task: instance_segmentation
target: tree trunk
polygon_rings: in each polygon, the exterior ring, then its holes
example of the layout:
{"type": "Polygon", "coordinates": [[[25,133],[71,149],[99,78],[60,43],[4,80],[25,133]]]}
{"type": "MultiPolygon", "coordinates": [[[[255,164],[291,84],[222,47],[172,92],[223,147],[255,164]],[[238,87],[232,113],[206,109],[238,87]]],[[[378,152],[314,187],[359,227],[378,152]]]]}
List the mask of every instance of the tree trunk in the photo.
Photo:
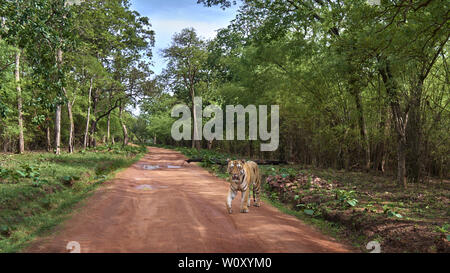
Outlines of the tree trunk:
{"type": "Polygon", "coordinates": [[[397,177],[399,184],[403,184],[403,185],[405,189],[407,188],[406,171],[406,138],[404,137],[399,137],[398,142],[398,170],[397,177]]]}
{"type": "Polygon", "coordinates": [[[364,116],[364,112],[361,95],[359,90],[356,84],[357,80],[352,78],[349,82],[350,88],[351,88],[350,92],[354,98],[356,106],[358,119],[358,125],[360,130],[360,134],[362,139],[365,152],[365,168],[368,172],[371,166],[371,156],[370,145],[364,116]]]}
{"type": "Polygon", "coordinates": [[[95,94],[92,98],[92,108],[91,112],[93,117],[92,120],[92,122],[89,134],[89,147],[94,147],[96,146],[95,135],[97,122],[98,122],[96,118],[97,104],[97,94],[96,94],[98,90],[93,94],[95,94]]]}
{"type": "Polygon", "coordinates": [[[343,150],[344,156],[344,168],[346,171],[350,171],[350,154],[348,150],[348,146],[346,146],[343,148],[344,152],[343,150]]]}
{"type": "Polygon", "coordinates": [[[88,107],[86,120],[86,124],[84,137],[83,148],[86,149],[88,144],[89,130],[90,117],[91,107],[91,99],[93,83],[93,78],[91,78],[90,83],[89,93],[88,100],[88,107]]]}
{"type": "Polygon", "coordinates": [[[294,139],[293,137],[290,137],[288,152],[288,155],[287,160],[291,162],[295,161],[294,160],[294,144],[293,144],[295,140],[294,139]]]}
{"type": "Polygon", "coordinates": [[[123,131],[123,146],[127,146],[129,141],[128,130],[127,132],[126,124],[123,122],[122,117],[123,110],[122,105],[122,103],[120,103],[119,112],[119,117],[120,123],[122,127],[123,131]]]}
{"type": "MultiPolygon", "coordinates": [[[[61,113],[62,109],[61,105],[58,105],[56,110],[55,117],[55,152],[58,156],[61,152],[60,148],[61,140],[61,113]]],[[[57,51],[57,64],[60,69],[62,65],[62,50],[60,47],[57,51]]],[[[63,87],[63,93],[65,93],[65,89],[63,87]]]]}
{"type": "Polygon", "coordinates": [[[383,66],[379,68],[379,73],[381,74],[390,102],[392,113],[393,122],[397,133],[398,145],[397,149],[398,167],[397,177],[398,185],[401,186],[407,187],[406,180],[407,173],[406,172],[406,130],[408,122],[408,112],[402,114],[400,105],[399,100],[398,88],[394,78],[393,78],[389,63],[387,59],[383,59],[383,66]]]}
{"type": "Polygon", "coordinates": [[[111,114],[111,113],[108,114],[107,123],[107,133],[106,142],[109,143],[110,141],[110,135],[111,137],[110,130],[111,114]]]}
{"type": "Polygon", "coordinates": [[[55,154],[59,155],[61,152],[60,148],[61,138],[61,105],[57,105],[55,116],[55,154]]]}
{"type": "Polygon", "coordinates": [[[196,140],[196,139],[199,135],[199,133],[197,129],[198,120],[197,119],[197,111],[195,105],[195,92],[193,83],[191,83],[190,90],[193,112],[192,110],[193,116],[193,129],[192,148],[196,148],[198,151],[201,147],[201,143],[200,140],[196,140]]]}
{"type": "Polygon", "coordinates": [[[74,123],[72,110],[74,101],[72,102],[68,101],[67,104],[68,113],[69,123],[70,128],[69,129],[69,136],[68,151],[69,153],[73,153],[74,151],[74,123]]]}
{"type": "Polygon", "coordinates": [[[47,124],[46,129],[47,146],[47,151],[50,152],[51,152],[51,139],[50,124],[47,124]]]}
{"type": "MultiPolygon", "coordinates": [[[[68,151],[69,153],[73,153],[74,149],[74,123],[73,119],[72,108],[74,103],[74,99],[72,103],[67,96],[67,92],[64,86],[62,88],[63,95],[64,94],[68,100],[67,104],[69,123],[69,134],[68,147],[68,151]]],[[[63,60],[63,53],[61,48],[60,47],[57,51],[57,59],[58,65],[61,69],[62,66],[63,60]]],[[[61,108],[59,111],[61,112],[61,108]]],[[[60,123],[60,119],[59,117],[59,121],[60,123]]],[[[59,132],[59,136],[60,138],[60,134],[59,132]]]]}
{"type": "Polygon", "coordinates": [[[211,141],[207,141],[207,149],[210,150],[212,149],[213,145],[213,140],[209,140],[211,141]]]}
{"type": "Polygon", "coordinates": [[[384,175],[385,173],[385,166],[387,159],[388,152],[387,151],[388,140],[390,129],[390,118],[388,114],[385,121],[384,134],[382,148],[382,153],[381,170],[384,175]]]}
{"type": "Polygon", "coordinates": [[[20,78],[20,63],[21,51],[17,50],[15,58],[15,79],[17,95],[18,112],[18,116],[19,138],[19,153],[22,154],[24,153],[24,143],[23,122],[22,101],[22,96],[20,78]]]}
{"type": "Polygon", "coordinates": [[[408,178],[409,182],[415,183],[419,181],[421,168],[421,155],[420,151],[421,135],[421,113],[420,109],[421,103],[423,80],[419,80],[412,93],[413,99],[412,97],[411,104],[409,114],[409,121],[408,126],[406,131],[407,143],[407,149],[406,153],[407,161],[407,166],[408,178]]]}
{"type": "Polygon", "coordinates": [[[194,104],[194,99],[192,99],[192,103],[193,105],[192,107],[193,111],[192,109],[193,117],[193,131],[192,144],[192,148],[196,148],[197,146],[195,138],[196,134],[196,126],[197,122],[196,117],[196,110],[194,104]]]}
{"type": "Polygon", "coordinates": [[[7,138],[5,138],[3,145],[3,149],[4,153],[7,153],[9,149],[9,142],[7,138]]]}
{"type": "Polygon", "coordinates": [[[96,138],[95,140],[96,126],[97,122],[94,120],[93,119],[89,135],[90,144],[89,145],[90,147],[94,147],[95,149],[96,145],[96,138]]]}

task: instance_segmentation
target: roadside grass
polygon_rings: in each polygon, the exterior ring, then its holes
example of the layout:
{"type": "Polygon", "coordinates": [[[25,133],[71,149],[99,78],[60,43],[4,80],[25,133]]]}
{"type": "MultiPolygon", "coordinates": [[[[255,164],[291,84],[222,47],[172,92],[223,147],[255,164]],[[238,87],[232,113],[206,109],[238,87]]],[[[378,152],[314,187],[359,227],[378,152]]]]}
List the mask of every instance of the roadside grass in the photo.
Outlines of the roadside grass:
{"type": "Polygon", "coordinates": [[[48,235],[56,226],[66,219],[76,206],[87,197],[100,185],[114,176],[116,172],[129,166],[141,158],[146,148],[127,147],[123,148],[118,145],[99,147],[94,150],[85,150],[72,154],[64,153],[58,156],[50,153],[27,153],[23,155],[14,155],[0,154],[0,253],[12,253],[19,252],[35,237],[48,235]]]}
{"type": "MultiPolygon", "coordinates": [[[[366,245],[371,241],[378,241],[381,245],[382,252],[450,252],[450,181],[446,180],[428,179],[423,182],[415,184],[409,184],[406,190],[396,184],[395,178],[391,176],[386,176],[373,172],[369,173],[363,172],[315,168],[311,166],[294,165],[266,166],[259,166],[263,177],[265,200],[283,212],[294,216],[316,227],[325,233],[341,241],[346,241],[363,252],[368,252],[366,245]]],[[[191,158],[207,158],[200,165],[221,178],[227,179],[224,166],[216,165],[208,159],[213,158],[222,160],[228,158],[236,158],[236,156],[222,154],[218,151],[198,150],[187,148],[180,148],[165,146],[179,151],[191,158]]],[[[240,158],[246,159],[244,155],[240,158]]]]}
{"type": "Polygon", "coordinates": [[[262,193],[265,194],[262,198],[263,201],[270,204],[276,208],[281,212],[295,217],[310,225],[311,225],[318,229],[320,232],[333,238],[340,242],[342,242],[352,246],[355,252],[360,252],[362,247],[369,242],[367,237],[354,235],[349,238],[349,236],[345,231],[345,227],[335,222],[330,222],[323,219],[319,218],[312,217],[302,211],[297,210],[291,206],[284,204],[278,200],[270,198],[266,193],[262,193]]]}

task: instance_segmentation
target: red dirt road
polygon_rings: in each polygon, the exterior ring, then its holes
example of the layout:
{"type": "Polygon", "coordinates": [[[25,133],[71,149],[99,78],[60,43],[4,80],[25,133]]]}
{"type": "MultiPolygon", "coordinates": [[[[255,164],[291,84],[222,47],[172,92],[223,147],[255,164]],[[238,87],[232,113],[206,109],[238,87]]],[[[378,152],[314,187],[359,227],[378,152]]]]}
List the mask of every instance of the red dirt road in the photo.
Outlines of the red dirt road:
{"type": "Polygon", "coordinates": [[[65,252],[68,242],[75,241],[80,243],[82,253],[96,253],[100,252],[113,253],[125,252],[138,253],[174,253],[178,252],[197,253],[211,252],[228,253],[251,252],[255,253],[264,252],[272,253],[285,252],[295,253],[314,252],[351,252],[351,248],[347,247],[324,235],[292,216],[286,215],[264,202],[260,208],[251,207],[248,214],[239,213],[240,194],[233,202],[233,215],[228,215],[225,204],[229,185],[226,181],[217,178],[198,166],[184,163],[185,157],[178,152],[157,148],[149,148],[150,153],[137,163],[117,175],[115,179],[107,183],[96,191],[71,217],[56,229],[53,235],[35,240],[24,252],[58,253],[65,252]],[[150,170],[148,165],[160,165],[160,169],[150,170]],[[183,166],[180,168],[172,168],[172,166],[183,166]]]}

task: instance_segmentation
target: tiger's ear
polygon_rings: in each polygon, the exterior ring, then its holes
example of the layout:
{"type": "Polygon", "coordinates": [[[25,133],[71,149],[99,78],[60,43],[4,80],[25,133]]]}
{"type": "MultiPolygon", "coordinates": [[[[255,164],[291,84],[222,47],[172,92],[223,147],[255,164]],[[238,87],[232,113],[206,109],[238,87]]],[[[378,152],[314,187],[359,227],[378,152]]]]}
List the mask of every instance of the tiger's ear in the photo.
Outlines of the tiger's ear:
{"type": "Polygon", "coordinates": [[[227,163],[228,163],[232,160],[230,158],[227,158],[227,163]]]}

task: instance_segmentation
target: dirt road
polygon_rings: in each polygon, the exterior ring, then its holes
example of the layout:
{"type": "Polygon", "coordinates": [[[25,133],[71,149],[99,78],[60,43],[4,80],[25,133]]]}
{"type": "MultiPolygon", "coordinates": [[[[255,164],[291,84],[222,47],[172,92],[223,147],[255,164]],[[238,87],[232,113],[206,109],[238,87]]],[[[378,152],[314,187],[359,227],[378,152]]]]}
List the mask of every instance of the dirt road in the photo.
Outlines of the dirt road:
{"type": "Polygon", "coordinates": [[[234,214],[230,215],[226,212],[225,202],[229,185],[226,181],[217,178],[198,166],[184,163],[185,157],[180,153],[166,149],[150,148],[150,153],[137,163],[117,175],[115,179],[107,183],[99,189],[63,224],[56,229],[54,235],[36,240],[23,252],[67,252],[66,247],[68,242],[75,241],[80,244],[81,252],[105,252],[109,253],[126,252],[139,253],[146,252],[161,252],[165,253],[182,252],[194,253],[213,252],[227,253],[234,252],[267,252],[271,253],[284,252],[298,253],[303,252],[349,252],[349,248],[322,234],[294,217],[284,214],[264,202],[261,208],[251,207],[248,214],[239,213],[240,194],[233,203],[234,214]],[[157,164],[159,168],[153,169],[157,164]]]}

